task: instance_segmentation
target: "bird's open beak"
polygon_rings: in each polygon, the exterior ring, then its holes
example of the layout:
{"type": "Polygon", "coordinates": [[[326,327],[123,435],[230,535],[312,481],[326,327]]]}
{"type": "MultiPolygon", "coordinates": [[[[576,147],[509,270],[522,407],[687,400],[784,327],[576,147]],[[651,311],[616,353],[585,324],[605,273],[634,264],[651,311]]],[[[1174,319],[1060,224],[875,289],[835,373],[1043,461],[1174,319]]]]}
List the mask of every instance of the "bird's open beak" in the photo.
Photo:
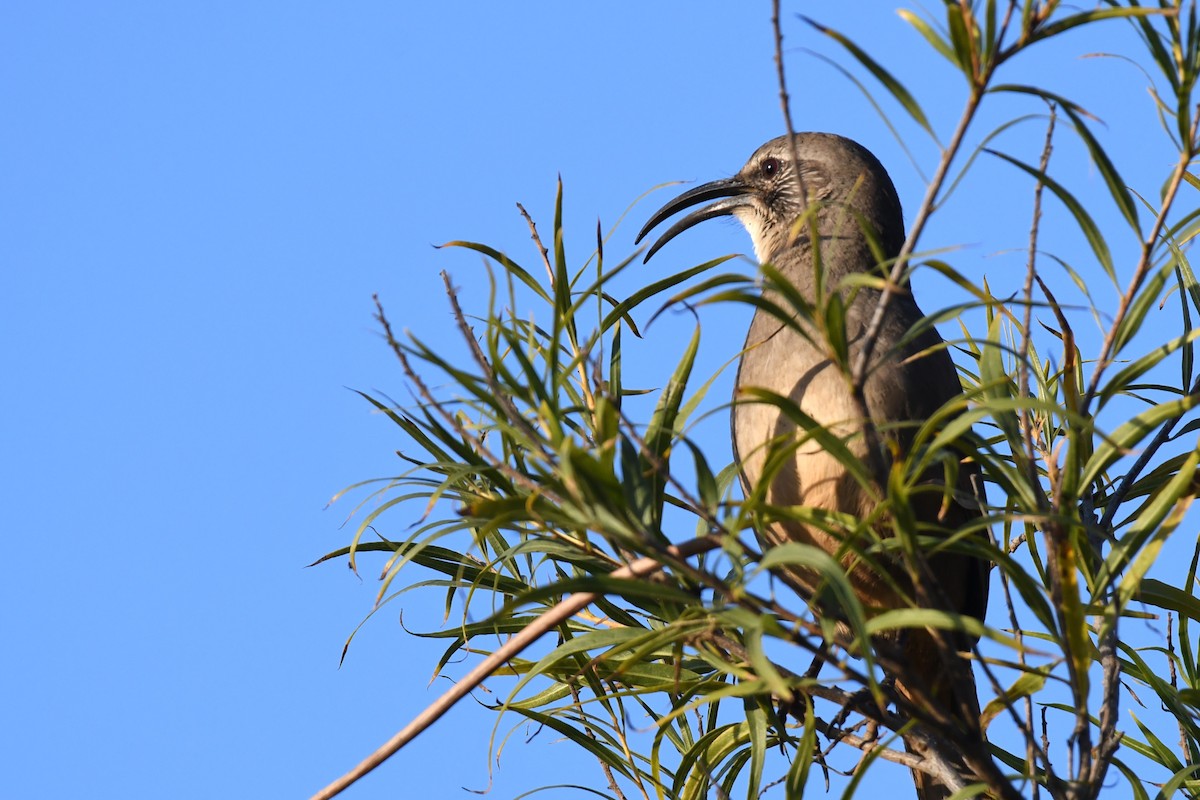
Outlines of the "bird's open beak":
{"type": "Polygon", "coordinates": [[[686,208],[711,200],[716,201],[687,215],[676,222],[654,242],[645,255],[644,262],[649,260],[658,250],[681,232],[701,222],[715,217],[734,214],[738,208],[748,206],[751,188],[737,176],[704,184],[685,192],[659,209],[649,220],[638,234],[634,244],[640,243],[647,233],[669,217],[686,208]]]}

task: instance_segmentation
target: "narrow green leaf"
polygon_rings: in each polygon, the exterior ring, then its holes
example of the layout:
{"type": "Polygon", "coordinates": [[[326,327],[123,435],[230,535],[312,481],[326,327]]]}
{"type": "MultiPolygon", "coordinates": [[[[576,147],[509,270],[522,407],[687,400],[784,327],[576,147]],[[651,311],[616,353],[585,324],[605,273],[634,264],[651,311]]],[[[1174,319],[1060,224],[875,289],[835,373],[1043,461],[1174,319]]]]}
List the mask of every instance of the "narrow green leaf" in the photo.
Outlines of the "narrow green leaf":
{"type": "Polygon", "coordinates": [[[1181,336],[1173,339],[1155,348],[1145,355],[1133,361],[1110,377],[1098,395],[1099,407],[1103,407],[1108,401],[1119,394],[1127,392],[1134,383],[1149,371],[1181,348],[1190,345],[1200,337],[1200,329],[1194,329],[1181,336]]]}
{"type": "MultiPolygon", "coordinates": [[[[1180,307],[1182,319],[1181,329],[1188,332],[1197,328],[1193,323],[1192,312],[1193,307],[1200,310],[1200,285],[1181,247],[1172,242],[1172,247],[1176,263],[1175,275],[1180,297],[1180,307]]],[[[1195,347],[1190,341],[1184,345],[1181,355],[1181,387],[1190,387],[1194,385],[1195,347]]]]}
{"type": "Polygon", "coordinates": [[[1200,773],[1200,763],[1181,768],[1161,787],[1160,794],[1161,798],[1170,798],[1176,796],[1176,793],[1194,776],[1200,773]]]}
{"type": "Polygon", "coordinates": [[[724,725],[715,729],[699,740],[693,748],[683,755],[675,775],[675,796],[683,800],[706,800],[711,794],[711,777],[728,757],[748,741],[748,733],[745,723],[724,725]]]}
{"type": "Polygon", "coordinates": [[[531,709],[512,707],[508,709],[554,731],[592,755],[615,772],[630,780],[636,780],[628,762],[619,755],[620,742],[610,737],[611,749],[595,739],[593,735],[604,735],[603,730],[593,726],[589,727],[591,735],[581,727],[560,719],[556,715],[544,713],[531,709]]]}
{"type": "Polygon", "coordinates": [[[530,273],[499,251],[486,245],[472,242],[454,240],[437,247],[458,247],[475,251],[491,259],[502,266],[508,274],[515,276],[545,301],[551,302],[551,298],[540,281],[532,277],[530,273]]]}
{"type": "Polygon", "coordinates": [[[803,796],[816,748],[816,738],[815,715],[812,698],[806,695],[802,697],[805,705],[805,712],[797,750],[793,758],[785,780],[786,790],[786,796],[792,798],[799,798],[803,796]]]}
{"type": "Polygon", "coordinates": [[[750,766],[746,796],[748,800],[758,800],[763,776],[767,746],[767,714],[761,703],[757,699],[747,698],[744,702],[746,723],[749,732],[750,756],[750,766]]]}
{"type": "Polygon", "coordinates": [[[1017,410],[1009,407],[1007,402],[1016,394],[1016,388],[1009,374],[1008,368],[1004,362],[1006,347],[1002,340],[1005,320],[998,314],[989,325],[986,342],[981,343],[981,352],[979,364],[981,386],[984,394],[990,402],[987,407],[989,417],[997,425],[1012,444],[1021,440],[1017,410]],[[1001,400],[999,404],[992,403],[1001,400]]]}
{"type": "Polygon", "coordinates": [[[687,384],[694,364],[700,341],[700,328],[696,327],[688,345],[667,385],[663,390],[645,433],[644,442],[650,453],[641,459],[642,470],[640,474],[656,486],[654,506],[654,523],[656,527],[661,519],[661,506],[672,449],[676,435],[676,425],[679,409],[685,395],[687,384]]]}
{"type": "Polygon", "coordinates": [[[1077,199],[1056,181],[1042,171],[1008,155],[988,148],[987,152],[1008,162],[1028,173],[1052,191],[1069,210],[1088,241],[1098,261],[1110,278],[1115,282],[1116,276],[1108,246],[1098,226],[1077,199]]]}
{"type": "Polygon", "coordinates": [[[946,3],[947,21],[951,41],[959,68],[967,78],[969,83],[973,83],[975,79],[975,65],[972,56],[972,47],[971,38],[968,32],[964,17],[964,9],[957,3],[946,3]]]}
{"type": "Polygon", "coordinates": [[[1118,585],[1118,607],[1123,610],[1139,589],[1143,578],[1155,562],[1166,539],[1178,526],[1195,496],[1196,486],[1196,467],[1200,460],[1200,449],[1194,449],[1178,474],[1146,505],[1130,527],[1122,533],[1118,545],[1113,547],[1104,565],[1109,576],[1124,573],[1118,585]]]}
{"type": "Polygon", "coordinates": [[[1148,314],[1159,306],[1162,292],[1174,266],[1172,262],[1167,262],[1160,268],[1149,275],[1130,305],[1125,317],[1121,319],[1115,332],[1111,355],[1117,357],[1142,328],[1148,314]]]}
{"type": "MultiPolygon", "coordinates": [[[[809,51],[810,54],[824,62],[837,71],[847,80],[855,86],[879,117],[882,122],[917,170],[923,180],[927,180],[904,137],[896,128],[890,116],[876,99],[868,87],[852,72],[837,61],[820,53],[809,51]]],[[[933,140],[939,144],[938,139],[933,140]]]]}
{"type": "Polygon", "coordinates": [[[1163,10],[1159,9],[1132,7],[1121,7],[1119,8],[1104,8],[1094,9],[1077,13],[1060,20],[1039,27],[1030,38],[1030,43],[1051,38],[1074,28],[1102,20],[1118,18],[1128,19],[1163,14],[1163,10]]]}
{"type": "Polygon", "coordinates": [[[831,590],[846,623],[855,636],[862,637],[868,629],[865,613],[858,598],[851,585],[842,566],[825,551],[812,545],[792,542],[767,548],[759,565],[762,570],[784,570],[795,567],[815,573],[823,584],[831,590]]]}
{"type": "MultiPolygon", "coordinates": [[[[1128,661],[1122,665],[1122,669],[1131,679],[1144,683],[1152,689],[1165,710],[1175,718],[1176,730],[1180,729],[1190,739],[1194,741],[1200,738],[1200,729],[1189,709],[1180,699],[1178,689],[1172,685],[1160,674],[1160,670],[1147,664],[1140,651],[1125,642],[1117,642],[1121,652],[1128,661]]],[[[1147,742],[1152,751],[1156,751],[1161,743],[1148,735],[1147,742]]],[[[1170,769],[1177,770],[1182,764],[1169,765],[1165,762],[1161,762],[1170,769]]]]}
{"type": "MultiPolygon", "coordinates": [[[[1178,636],[1180,659],[1187,684],[1194,687],[1200,683],[1197,674],[1198,669],[1190,629],[1190,620],[1197,617],[1179,612],[1178,636]]],[[[1197,537],[1193,550],[1192,558],[1186,575],[1182,585],[1193,591],[1196,584],[1197,569],[1200,565],[1200,537],[1197,537]]],[[[1142,583],[1142,591],[1146,590],[1147,585],[1151,583],[1152,579],[1148,579],[1142,583]]],[[[1183,594],[1190,599],[1195,599],[1195,595],[1190,591],[1183,594]]],[[[1200,610],[1199,603],[1195,610],[1200,610]]]]}
{"type": "MultiPolygon", "coordinates": [[[[1176,774],[1184,769],[1184,765],[1180,762],[1173,749],[1158,738],[1150,728],[1141,722],[1136,713],[1131,710],[1129,712],[1151,748],[1157,762],[1176,774]]],[[[1194,766],[1200,769],[1200,764],[1194,766]]],[[[1171,795],[1161,795],[1166,798],[1171,795]]]]}
{"type": "Polygon", "coordinates": [[[810,439],[820,445],[823,450],[836,458],[841,466],[864,487],[874,486],[874,482],[866,465],[852,452],[844,441],[833,434],[809,415],[802,411],[797,403],[790,398],[756,387],[739,388],[739,395],[734,402],[764,402],[777,407],[793,423],[803,432],[803,437],[789,443],[794,449],[810,439]]]}
{"type": "Polygon", "coordinates": [[[1066,102],[1065,98],[1056,98],[1062,110],[1071,118],[1074,128],[1084,142],[1094,163],[1105,181],[1111,196],[1124,217],[1135,233],[1142,236],[1137,216],[1137,209],[1131,193],[1104,148],[1095,137],[1083,118],[1089,115],[1073,104],[1066,102]]]}
{"type": "Polygon", "coordinates": [[[1009,646],[1016,646],[1016,640],[995,630],[989,632],[983,624],[973,616],[948,612],[929,608],[901,608],[888,610],[871,617],[866,626],[866,634],[873,636],[895,630],[933,628],[942,630],[963,631],[974,637],[981,637],[989,633],[989,638],[1009,646]]]}
{"type": "Polygon", "coordinates": [[[1149,796],[1142,783],[1145,778],[1123,762],[1121,759],[1113,758],[1111,763],[1118,768],[1130,785],[1133,794],[1131,800],[1149,800],[1149,796]]]}
{"type": "Polygon", "coordinates": [[[1141,583],[1135,596],[1137,601],[1175,613],[1182,617],[1200,621],[1200,598],[1179,588],[1163,582],[1154,578],[1146,578],[1141,583]]]}
{"type": "Polygon", "coordinates": [[[1117,430],[1102,439],[1084,466],[1081,486],[1090,486],[1097,483],[1101,477],[1117,460],[1130,452],[1165,422],[1197,406],[1200,401],[1198,396],[1188,396],[1151,407],[1120,426],[1117,430]]]}
{"type": "Polygon", "coordinates": [[[812,19],[802,15],[802,19],[817,30],[838,42],[878,80],[882,83],[912,118],[931,136],[936,138],[933,130],[920,106],[908,90],[875,60],[848,38],[839,32],[818,23],[812,19]]]}
{"type": "Polygon", "coordinates": [[[996,0],[987,0],[985,14],[985,28],[983,34],[983,51],[982,63],[992,63],[997,52],[1003,45],[1002,37],[997,35],[999,34],[996,0]]]}
{"type": "MultiPolygon", "coordinates": [[[[600,326],[601,331],[607,331],[619,320],[625,317],[635,308],[647,300],[695,276],[736,257],[735,255],[727,255],[701,264],[671,275],[638,290],[621,302],[606,315],[600,326]]],[[[741,276],[723,276],[722,280],[727,283],[739,277],[741,282],[749,283],[751,279],[741,276]]]]}
{"type": "Polygon", "coordinates": [[[955,66],[960,66],[954,51],[949,43],[925,21],[911,11],[904,9],[898,9],[897,14],[917,30],[934,49],[955,66]]]}
{"type": "Polygon", "coordinates": [[[1022,699],[1033,695],[1040,691],[1044,686],[1051,667],[1043,667],[1038,669],[1024,672],[1005,691],[1002,697],[995,698],[988,702],[981,715],[981,725],[985,731],[992,720],[1022,699]]]}

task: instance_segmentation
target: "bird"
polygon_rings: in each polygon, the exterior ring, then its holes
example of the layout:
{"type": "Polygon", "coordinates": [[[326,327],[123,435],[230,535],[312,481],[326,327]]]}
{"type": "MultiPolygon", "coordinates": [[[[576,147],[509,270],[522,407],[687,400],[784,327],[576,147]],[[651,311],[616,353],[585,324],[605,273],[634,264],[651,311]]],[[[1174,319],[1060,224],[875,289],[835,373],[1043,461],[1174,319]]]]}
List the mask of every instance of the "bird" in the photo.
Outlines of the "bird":
{"type": "MultiPolygon", "coordinates": [[[[862,463],[875,466],[877,481],[886,486],[886,471],[912,450],[917,427],[963,396],[962,384],[946,346],[905,285],[891,287],[873,344],[867,337],[890,271],[906,239],[900,198],[884,166],[869,150],[851,139],[831,133],[805,132],[777,137],[760,146],[736,175],[689,189],[654,213],[639,233],[637,243],[665,221],[694,206],[706,204],[677,220],[647,249],[646,262],[681,232],[713,217],[734,216],[749,233],[757,262],[771,265],[740,356],[731,415],[733,447],[745,494],[761,491],[771,506],[803,506],[868,518],[876,511],[881,493],[870,491],[840,456],[809,435],[789,403],[841,440],[862,463]],[[861,391],[855,391],[851,373],[864,348],[869,348],[861,391]]],[[[856,544],[830,530],[786,518],[759,525],[755,532],[764,548],[793,541],[817,546],[839,559],[862,606],[872,614],[919,603],[983,620],[987,605],[989,565],[981,559],[946,548],[927,555],[923,571],[904,569],[895,553],[863,555],[871,541],[856,544]]],[[[905,669],[894,678],[895,693],[928,718],[949,718],[960,734],[981,741],[979,700],[969,665],[946,670],[947,650],[928,629],[913,628],[880,636],[876,647],[891,646],[905,669]]],[[[967,457],[948,472],[940,464],[919,477],[928,490],[915,495],[911,512],[924,533],[953,531],[981,516],[978,467],[967,457]]],[[[817,615],[833,611],[816,573],[791,567],[780,576],[811,603],[817,615]]],[[[948,798],[951,788],[928,773],[913,771],[919,799],[948,798]]],[[[976,639],[965,633],[944,633],[956,653],[970,650],[976,639]]]]}

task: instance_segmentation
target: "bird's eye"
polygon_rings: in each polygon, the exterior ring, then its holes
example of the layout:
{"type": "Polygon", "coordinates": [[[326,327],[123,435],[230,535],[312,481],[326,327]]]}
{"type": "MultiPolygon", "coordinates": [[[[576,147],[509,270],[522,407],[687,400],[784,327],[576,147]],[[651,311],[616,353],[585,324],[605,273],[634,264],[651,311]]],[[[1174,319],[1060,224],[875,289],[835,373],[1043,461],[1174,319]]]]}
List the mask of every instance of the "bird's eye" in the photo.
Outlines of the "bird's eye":
{"type": "Polygon", "coordinates": [[[770,178],[775,177],[781,170],[781,163],[779,159],[772,157],[764,158],[760,163],[760,170],[763,176],[770,178]]]}

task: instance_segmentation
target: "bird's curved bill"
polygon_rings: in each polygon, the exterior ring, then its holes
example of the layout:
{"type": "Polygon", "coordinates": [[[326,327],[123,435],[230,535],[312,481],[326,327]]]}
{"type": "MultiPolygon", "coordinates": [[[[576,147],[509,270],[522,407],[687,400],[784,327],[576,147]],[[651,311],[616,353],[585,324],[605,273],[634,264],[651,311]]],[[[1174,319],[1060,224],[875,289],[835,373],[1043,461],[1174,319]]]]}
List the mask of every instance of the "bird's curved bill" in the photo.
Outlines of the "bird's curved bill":
{"type": "Polygon", "coordinates": [[[715,217],[734,214],[736,210],[749,204],[749,187],[737,177],[709,182],[685,192],[659,209],[648,221],[635,239],[635,244],[639,243],[651,230],[671,216],[689,207],[715,199],[716,202],[694,211],[677,221],[660,236],[649,249],[644,258],[645,263],[669,241],[683,231],[701,222],[715,217]]]}

